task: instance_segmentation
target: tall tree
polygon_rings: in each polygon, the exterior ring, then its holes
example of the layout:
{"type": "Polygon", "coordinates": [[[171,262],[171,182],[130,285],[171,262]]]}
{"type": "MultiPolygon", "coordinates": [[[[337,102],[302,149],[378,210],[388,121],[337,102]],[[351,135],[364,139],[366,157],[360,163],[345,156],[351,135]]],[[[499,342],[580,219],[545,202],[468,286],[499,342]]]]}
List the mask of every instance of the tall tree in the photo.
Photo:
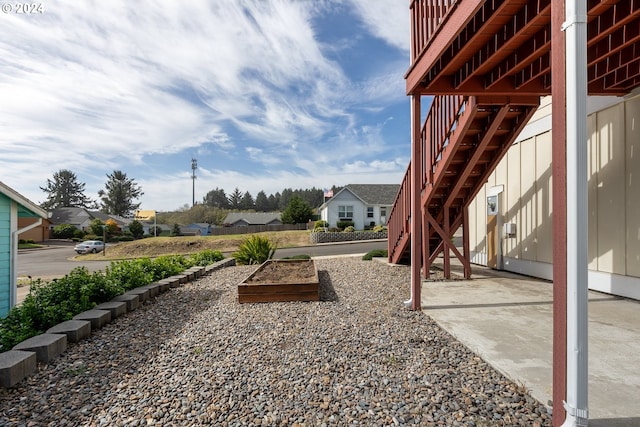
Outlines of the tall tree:
{"type": "Polygon", "coordinates": [[[215,207],[222,209],[229,209],[229,201],[225,193],[224,189],[218,188],[216,186],[216,189],[209,191],[203,199],[203,203],[208,206],[215,207]]]}
{"type": "Polygon", "coordinates": [[[255,201],[255,207],[256,211],[261,212],[270,212],[269,201],[264,191],[260,191],[257,195],[255,201]]]}
{"type": "Polygon", "coordinates": [[[240,208],[243,210],[248,210],[255,209],[255,203],[253,198],[249,191],[245,192],[240,201],[240,208]]]}
{"type": "Polygon", "coordinates": [[[241,206],[242,194],[239,189],[239,188],[236,187],[233,193],[229,195],[228,199],[229,203],[229,207],[230,209],[237,210],[241,209],[241,206]]]}
{"type": "Polygon", "coordinates": [[[52,180],[47,179],[47,183],[45,187],[39,187],[43,192],[47,193],[47,200],[40,205],[44,210],[50,210],[62,207],[79,207],[93,209],[97,207],[96,201],[89,198],[84,194],[85,188],[85,183],[79,182],[77,176],[70,170],[62,169],[54,173],[52,180]]]}
{"type": "Polygon", "coordinates": [[[101,211],[108,214],[119,215],[123,217],[128,217],[132,216],[133,212],[139,208],[140,204],[133,202],[144,194],[141,189],[132,178],[128,178],[126,174],[121,171],[115,171],[111,174],[107,174],[108,180],[105,185],[106,191],[100,189],[99,194],[102,203],[101,207],[101,211]]]}
{"type": "Polygon", "coordinates": [[[311,219],[313,214],[311,208],[306,201],[305,201],[300,197],[294,194],[291,198],[289,203],[286,208],[282,211],[281,219],[283,223],[288,224],[305,223],[311,219]]]}
{"type": "Polygon", "coordinates": [[[293,190],[290,188],[285,188],[280,196],[279,203],[279,209],[282,211],[288,206],[291,199],[293,195],[293,190]]]}

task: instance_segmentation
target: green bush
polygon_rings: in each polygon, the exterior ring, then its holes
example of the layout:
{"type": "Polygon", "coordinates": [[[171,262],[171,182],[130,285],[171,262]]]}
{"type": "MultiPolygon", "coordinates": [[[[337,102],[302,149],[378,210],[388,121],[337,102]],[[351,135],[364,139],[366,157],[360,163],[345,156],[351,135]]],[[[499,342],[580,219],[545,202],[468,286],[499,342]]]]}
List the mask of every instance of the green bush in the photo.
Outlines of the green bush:
{"type": "Polygon", "coordinates": [[[141,239],[144,234],[144,228],[141,222],[136,220],[133,220],[129,225],[129,230],[132,235],[135,239],[141,239]]]}
{"type": "Polygon", "coordinates": [[[144,262],[147,260],[149,267],[147,267],[153,274],[153,279],[154,281],[169,277],[180,273],[186,269],[192,266],[187,259],[187,258],[182,255],[164,255],[151,260],[144,258],[138,261],[144,262]]]}
{"type": "Polygon", "coordinates": [[[195,265],[200,266],[206,266],[222,260],[224,256],[221,251],[216,251],[208,249],[202,251],[195,254],[189,256],[190,261],[195,265]]]}
{"type": "Polygon", "coordinates": [[[73,232],[73,238],[78,239],[84,239],[85,237],[85,232],[81,230],[77,229],[73,232]]]}
{"type": "Polygon", "coordinates": [[[367,252],[362,258],[362,260],[372,260],[373,257],[388,257],[388,250],[377,249],[367,252]]]}
{"type": "Polygon", "coordinates": [[[342,231],[347,232],[353,232],[355,231],[355,227],[353,226],[348,226],[342,231]]]}
{"type": "Polygon", "coordinates": [[[353,226],[355,225],[353,221],[338,221],[336,225],[338,229],[344,230],[346,227],[353,226]]]}
{"type": "Polygon", "coordinates": [[[314,231],[316,231],[318,229],[322,229],[327,228],[329,227],[329,223],[327,221],[321,220],[319,220],[314,223],[314,231]]]}
{"type": "Polygon", "coordinates": [[[162,256],[155,259],[145,258],[113,262],[106,269],[104,274],[99,271],[91,274],[86,267],[77,267],[64,277],[45,283],[38,279],[32,283],[29,294],[21,304],[12,308],[6,317],[0,320],[0,352],[8,351],[19,342],[44,332],[51,327],[63,321],[71,319],[74,315],[92,308],[97,304],[108,301],[128,290],[177,274],[194,265],[206,265],[224,258],[219,251],[206,250],[188,257],[178,255],[162,256]]]}
{"type": "Polygon", "coordinates": [[[373,232],[383,232],[387,231],[387,228],[385,226],[381,225],[378,225],[373,228],[373,232]]]}
{"type": "Polygon", "coordinates": [[[105,276],[110,280],[121,285],[124,289],[126,291],[142,286],[146,285],[154,281],[154,273],[146,268],[144,263],[137,260],[127,260],[112,262],[105,270],[105,276]]]}
{"type": "Polygon", "coordinates": [[[78,230],[75,226],[68,224],[59,224],[54,227],[52,233],[52,237],[58,239],[70,239],[74,237],[74,233],[78,230]]]}
{"type": "Polygon", "coordinates": [[[233,257],[236,259],[236,263],[240,265],[248,265],[261,264],[267,260],[272,258],[275,252],[276,248],[268,238],[257,235],[253,235],[241,243],[237,252],[233,253],[233,257]]]}
{"type": "Polygon", "coordinates": [[[44,332],[49,328],[72,317],[80,312],[93,308],[96,304],[107,301],[122,293],[124,289],[116,283],[109,280],[100,272],[90,273],[86,267],[77,267],[65,276],[47,283],[37,280],[32,283],[29,294],[21,304],[12,308],[5,319],[0,319],[0,351],[7,351],[21,341],[44,332]]]}

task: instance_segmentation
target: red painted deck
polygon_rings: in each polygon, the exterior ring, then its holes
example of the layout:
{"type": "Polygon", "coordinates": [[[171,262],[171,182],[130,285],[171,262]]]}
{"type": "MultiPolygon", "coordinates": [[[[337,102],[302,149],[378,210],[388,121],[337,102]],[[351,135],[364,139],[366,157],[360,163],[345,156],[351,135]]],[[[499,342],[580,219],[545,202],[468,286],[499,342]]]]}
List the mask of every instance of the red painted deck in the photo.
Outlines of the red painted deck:
{"type": "MultiPolygon", "coordinates": [[[[553,94],[564,101],[564,34],[558,29],[564,21],[564,1],[540,0],[411,0],[411,63],[405,77],[407,95],[414,97],[412,156],[415,160],[408,167],[389,219],[389,258],[391,262],[413,262],[414,271],[428,273],[431,262],[441,252],[452,253],[464,263],[466,276],[471,275],[467,227],[463,227],[463,254],[451,245],[451,236],[466,223],[468,206],[537,108],[540,96],[553,94]],[[434,96],[425,123],[417,123],[421,116],[421,96],[434,96]],[[410,255],[412,228],[420,241],[414,243],[414,256],[410,255]],[[419,199],[412,213],[412,196],[419,199]],[[420,224],[412,224],[411,217],[420,219],[420,224]]],[[[593,95],[625,95],[640,85],[640,0],[587,0],[587,54],[588,94],[593,95]]],[[[564,181],[563,151],[566,143],[563,102],[554,101],[553,133],[554,149],[554,230],[554,268],[554,307],[558,310],[566,300],[566,257],[563,249],[566,242],[566,203],[564,181]]],[[[564,390],[562,365],[566,344],[554,353],[554,404],[561,409],[564,390]]],[[[562,343],[566,336],[566,326],[557,315],[554,324],[555,343],[562,343]]],[[[412,304],[413,309],[420,309],[419,293],[420,277],[413,274],[412,289],[419,297],[412,304]]],[[[564,418],[564,411],[554,411],[554,425],[559,425],[564,418]]],[[[445,255],[445,275],[450,275],[445,255]]]]}

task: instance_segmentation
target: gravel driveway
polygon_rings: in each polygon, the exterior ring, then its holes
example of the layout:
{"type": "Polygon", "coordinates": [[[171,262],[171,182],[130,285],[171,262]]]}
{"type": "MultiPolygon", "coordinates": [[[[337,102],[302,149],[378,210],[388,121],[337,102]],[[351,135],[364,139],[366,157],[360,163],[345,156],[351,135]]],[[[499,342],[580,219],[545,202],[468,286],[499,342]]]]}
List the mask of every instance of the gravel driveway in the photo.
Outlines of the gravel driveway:
{"type": "Polygon", "coordinates": [[[321,284],[321,302],[303,303],[238,304],[236,287],[255,267],[229,267],[162,295],[98,331],[80,344],[70,344],[68,351],[11,390],[0,390],[0,425],[53,426],[98,426],[297,425],[301,426],[334,425],[505,426],[551,426],[545,407],[526,394],[522,387],[512,383],[438,327],[427,315],[402,309],[402,301],[408,297],[410,268],[363,261],[355,257],[317,260],[321,284]]]}

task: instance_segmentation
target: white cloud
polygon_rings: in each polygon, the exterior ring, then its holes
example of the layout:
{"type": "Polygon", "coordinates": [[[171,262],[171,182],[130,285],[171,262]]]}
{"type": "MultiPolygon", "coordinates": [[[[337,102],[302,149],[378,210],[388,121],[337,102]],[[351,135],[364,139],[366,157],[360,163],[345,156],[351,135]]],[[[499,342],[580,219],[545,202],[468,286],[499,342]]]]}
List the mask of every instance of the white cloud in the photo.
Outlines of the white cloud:
{"type": "MultiPolygon", "coordinates": [[[[359,113],[379,111],[404,97],[402,75],[406,67],[401,58],[362,78],[347,75],[343,67],[325,55],[325,46],[314,31],[314,18],[333,5],[329,2],[234,0],[170,2],[112,0],[107,2],[62,0],[45,4],[45,14],[30,16],[4,15],[0,33],[0,179],[39,203],[45,196],[39,189],[59,169],[71,169],[86,183],[90,198],[104,185],[106,172],[123,169],[143,187],[144,202],[170,209],[178,206],[177,200],[191,201],[189,173],[158,169],[146,164],[150,155],[170,155],[184,152],[217,158],[222,150],[237,156],[243,154],[263,165],[301,170],[306,172],[270,171],[263,178],[244,172],[199,170],[197,188],[245,188],[250,191],[278,192],[289,182],[291,187],[317,186],[322,176],[349,182],[343,170],[364,171],[354,160],[364,155],[371,171],[370,157],[385,153],[382,124],[360,122],[359,113]]],[[[376,37],[406,53],[408,24],[407,6],[398,7],[396,1],[370,2],[351,0],[362,20],[376,37]]]]}
{"type": "Polygon", "coordinates": [[[407,51],[409,50],[410,34],[410,24],[409,1],[387,0],[378,0],[374,1],[366,0],[351,0],[362,20],[367,26],[373,34],[396,48],[407,51]]]}

